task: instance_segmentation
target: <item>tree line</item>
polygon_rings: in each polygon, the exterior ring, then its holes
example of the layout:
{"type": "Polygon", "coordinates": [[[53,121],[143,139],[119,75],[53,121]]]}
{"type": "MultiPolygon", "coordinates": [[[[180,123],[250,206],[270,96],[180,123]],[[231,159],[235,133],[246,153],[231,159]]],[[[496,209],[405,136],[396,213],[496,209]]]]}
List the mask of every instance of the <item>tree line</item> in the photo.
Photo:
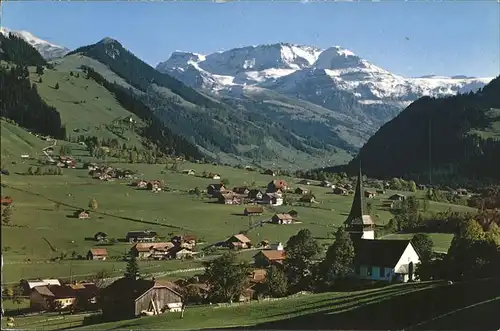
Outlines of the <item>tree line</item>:
{"type": "Polygon", "coordinates": [[[174,134],[170,129],[165,126],[161,120],[157,118],[155,114],[142,102],[133,96],[133,92],[126,89],[115,83],[111,83],[106,80],[98,73],[91,68],[83,65],[82,68],[88,76],[114,94],[118,101],[124,108],[133,113],[143,120],[145,125],[141,130],[140,134],[156,145],[164,153],[170,155],[177,153],[181,153],[187,156],[193,157],[197,159],[203,157],[198,148],[179,135],[174,134]]]}
{"type": "Polygon", "coordinates": [[[42,65],[46,65],[46,61],[35,48],[28,43],[22,38],[13,33],[9,33],[8,36],[0,33],[0,46],[1,50],[0,55],[0,60],[6,61],[12,63],[19,65],[27,65],[31,66],[42,65]]]}
{"type": "Polygon", "coordinates": [[[29,78],[29,72],[27,67],[22,65],[8,67],[0,67],[0,97],[0,113],[2,117],[8,118],[14,121],[21,126],[27,129],[44,135],[48,135],[58,139],[65,139],[66,135],[66,128],[62,124],[60,114],[54,107],[48,106],[45,102],[39,95],[35,84],[31,84],[29,78]]]}

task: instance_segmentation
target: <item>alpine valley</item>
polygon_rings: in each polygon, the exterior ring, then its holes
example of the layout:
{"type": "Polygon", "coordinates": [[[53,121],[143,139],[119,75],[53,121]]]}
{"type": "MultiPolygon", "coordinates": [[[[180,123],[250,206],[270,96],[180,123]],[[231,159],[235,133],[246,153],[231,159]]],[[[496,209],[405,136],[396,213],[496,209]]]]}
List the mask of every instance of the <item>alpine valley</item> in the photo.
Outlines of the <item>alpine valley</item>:
{"type": "MultiPolygon", "coordinates": [[[[49,66],[44,70],[53,81],[62,85],[65,75],[84,71],[113,98],[126,94],[145,109],[140,116],[130,107],[121,106],[113,115],[104,116],[103,112],[111,112],[114,107],[107,107],[105,111],[88,103],[64,100],[64,98],[92,93],[88,84],[71,83],[67,91],[44,88],[42,80],[32,73],[31,81],[37,83],[39,96],[61,114],[61,121],[71,135],[97,135],[94,126],[111,128],[120,116],[137,115],[152,136],[151,122],[157,122],[155,130],[168,131],[174,141],[184,141],[179,145],[170,143],[170,151],[186,155],[185,149],[192,150],[188,145],[196,147],[201,154],[224,163],[251,163],[262,166],[274,165],[290,169],[322,167],[346,163],[381,126],[392,119],[411,103],[422,96],[441,97],[476,91],[491,81],[493,77],[478,78],[461,76],[447,77],[430,76],[415,78],[402,77],[381,68],[347,50],[337,46],[324,49],[308,46],[283,43],[245,47],[204,55],[188,52],[175,52],[165,61],[154,68],[137,57],[115,40],[106,38],[96,43],[73,50],[47,42],[25,31],[11,31],[2,27],[3,42],[0,48],[3,61],[9,62],[9,40],[15,39],[23,40],[37,50],[49,66]],[[89,119],[102,119],[102,123],[81,127],[78,121],[71,121],[83,108],[89,119]]],[[[107,136],[124,143],[129,141],[109,128],[107,136]]],[[[139,136],[137,141],[144,146],[144,126],[143,131],[131,133],[139,136]]],[[[88,95],[90,100],[103,99],[102,95],[88,95]]],[[[161,144],[161,140],[150,139],[149,143],[161,144]]]]}

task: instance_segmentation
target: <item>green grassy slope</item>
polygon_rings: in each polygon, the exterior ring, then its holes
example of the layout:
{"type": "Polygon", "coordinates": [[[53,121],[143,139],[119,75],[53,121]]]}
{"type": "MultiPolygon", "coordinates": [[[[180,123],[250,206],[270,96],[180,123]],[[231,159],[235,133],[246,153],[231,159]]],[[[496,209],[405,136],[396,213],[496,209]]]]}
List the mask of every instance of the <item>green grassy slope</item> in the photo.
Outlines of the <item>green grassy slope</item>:
{"type": "Polygon", "coordinates": [[[0,146],[1,150],[2,161],[9,159],[14,159],[19,160],[21,154],[28,154],[32,156],[36,156],[41,153],[42,148],[51,145],[32,134],[30,134],[24,129],[15,124],[5,120],[6,119],[0,119],[1,129],[1,142],[0,146]]]}
{"type": "Polygon", "coordinates": [[[102,86],[90,79],[86,79],[84,74],[77,71],[71,76],[69,71],[62,71],[57,66],[54,70],[46,69],[41,77],[43,82],[39,84],[39,76],[35,72],[35,68],[30,68],[30,80],[37,85],[38,93],[47,104],[56,108],[61,115],[62,122],[66,125],[68,135],[76,136],[81,135],[96,136],[102,139],[116,139],[120,142],[132,146],[140,146],[142,138],[132,129],[120,124],[120,120],[130,116],[141,124],[139,119],[133,114],[122,107],[111,93],[102,86]],[[59,86],[59,90],[54,88],[57,82],[59,86]],[[75,76],[78,72],[79,77],[75,76]]]}

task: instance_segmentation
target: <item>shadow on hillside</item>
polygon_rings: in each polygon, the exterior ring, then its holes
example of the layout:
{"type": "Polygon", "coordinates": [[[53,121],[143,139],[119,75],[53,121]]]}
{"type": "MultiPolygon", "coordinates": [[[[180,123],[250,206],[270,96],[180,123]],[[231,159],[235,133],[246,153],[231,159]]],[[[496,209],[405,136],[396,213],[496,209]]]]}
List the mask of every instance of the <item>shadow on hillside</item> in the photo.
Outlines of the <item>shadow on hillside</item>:
{"type": "Polygon", "coordinates": [[[387,291],[377,290],[362,294],[336,300],[326,299],[323,305],[311,307],[299,307],[294,313],[302,315],[286,319],[288,314],[269,316],[276,319],[285,318],[277,321],[261,323],[244,329],[256,329],[260,330],[269,329],[294,330],[321,329],[346,329],[369,330],[396,329],[416,330],[427,329],[484,330],[497,330],[500,325],[498,318],[500,287],[500,278],[457,283],[453,285],[442,284],[432,288],[415,291],[415,288],[404,290],[404,287],[391,288],[387,291]],[[453,315],[460,316],[461,324],[452,318],[453,315]],[[485,302],[472,308],[468,306],[485,302]],[[312,309],[321,311],[312,313],[312,309]],[[364,298],[366,302],[358,302],[364,298]],[[436,319],[431,324],[430,319],[436,319]]]}

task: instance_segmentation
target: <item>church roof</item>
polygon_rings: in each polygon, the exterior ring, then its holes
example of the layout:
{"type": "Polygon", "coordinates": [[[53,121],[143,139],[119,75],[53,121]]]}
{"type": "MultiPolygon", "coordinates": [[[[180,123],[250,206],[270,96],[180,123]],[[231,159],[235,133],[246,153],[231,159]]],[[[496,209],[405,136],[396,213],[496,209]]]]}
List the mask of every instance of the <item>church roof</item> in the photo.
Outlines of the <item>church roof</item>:
{"type": "Polygon", "coordinates": [[[355,256],[354,263],[361,265],[387,267],[395,267],[410,242],[409,240],[383,240],[379,239],[375,240],[362,239],[353,242],[355,251],[355,256]]]}

